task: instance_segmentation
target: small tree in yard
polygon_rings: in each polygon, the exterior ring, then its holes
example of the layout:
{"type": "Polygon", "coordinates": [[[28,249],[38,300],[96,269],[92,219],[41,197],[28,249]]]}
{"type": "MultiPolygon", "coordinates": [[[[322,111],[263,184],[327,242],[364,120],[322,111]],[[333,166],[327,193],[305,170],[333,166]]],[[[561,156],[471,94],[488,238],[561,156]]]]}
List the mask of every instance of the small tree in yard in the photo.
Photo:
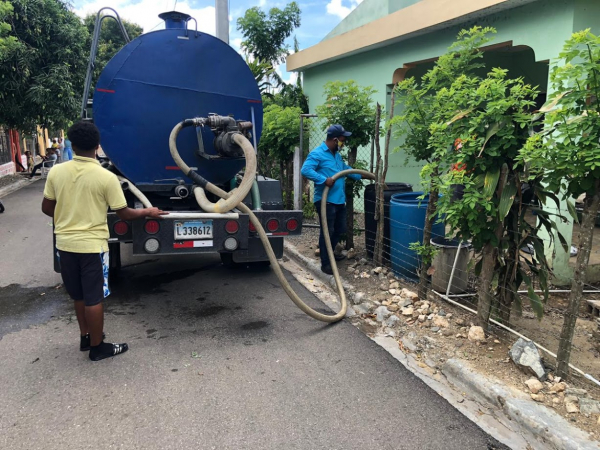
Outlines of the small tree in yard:
{"type": "MultiPolygon", "coordinates": [[[[357,161],[357,155],[358,147],[368,145],[373,137],[375,126],[375,106],[371,98],[376,91],[371,87],[360,87],[353,79],[345,82],[328,82],[324,87],[324,92],[326,99],[325,103],[317,108],[317,114],[327,119],[327,125],[340,124],[347,130],[353,133],[348,139],[348,148],[346,157],[348,165],[354,168],[365,168],[365,163],[357,161]]],[[[354,248],[353,234],[354,226],[354,197],[359,193],[363,182],[347,179],[345,189],[347,205],[347,230],[346,249],[354,248]]]]}
{"type": "Polygon", "coordinates": [[[279,167],[279,178],[283,184],[282,188],[285,194],[285,209],[292,209],[293,205],[293,156],[295,147],[299,145],[300,133],[300,115],[303,111],[297,107],[288,107],[284,108],[275,104],[271,104],[264,110],[263,129],[259,147],[261,155],[268,155],[268,160],[262,159],[262,168],[263,173],[269,172],[269,164],[272,168],[274,162],[278,163],[279,167]]]}
{"type": "Polygon", "coordinates": [[[579,248],[569,301],[560,338],[558,354],[558,375],[564,377],[568,376],[571,345],[581,300],[592,243],[595,222],[600,206],[600,38],[586,30],[575,34],[566,43],[560,58],[564,59],[565,66],[555,67],[551,74],[551,80],[556,93],[540,111],[545,114],[546,130],[530,138],[522,153],[523,160],[531,167],[533,176],[542,176],[550,191],[560,192],[567,201],[571,215],[577,220],[573,206],[568,199],[585,194],[583,211],[579,237],[579,248]]]}
{"type": "MultiPolygon", "coordinates": [[[[534,105],[537,91],[521,79],[508,79],[506,70],[495,68],[485,78],[461,76],[448,88],[441,89],[436,96],[439,109],[430,128],[430,145],[439,164],[425,166],[423,173],[444,194],[439,201],[439,212],[461,241],[470,240],[474,250],[482,256],[476,266],[476,272],[480,277],[478,308],[478,321],[480,326],[487,328],[490,317],[494,312],[500,321],[508,324],[514,301],[520,310],[520,296],[516,293],[523,282],[527,285],[531,305],[538,317],[542,318],[544,302],[547,297],[549,269],[539,231],[542,226],[551,234],[557,228],[547,213],[538,209],[539,225],[530,225],[524,218],[531,206],[524,198],[523,182],[527,176],[518,160],[519,152],[528,140],[531,116],[528,112],[534,105]],[[453,197],[451,187],[455,185],[464,185],[464,193],[461,198],[453,197]],[[520,250],[530,244],[535,250],[535,255],[522,256],[520,250]],[[534,291],[534,278],[538,279],[540,287],[544,292],[544,301],[534,291]],[[437,173],[443,166],[445,173],[438,177],[437,173]]],[[[538,198],[557,197],[543,189],[538,180],[532,180],[532,184],[538,198]]]]}
{"type": "MultiPolygon", "coordinates": [[[[440,89],[448,87],[461,75],[470,73],[485,66],[481,61],[483,54],[480,48],[491,39],[487,36],[496,31],[492,28],[474,27],[468,30],[463,30],[459,33],[457,41],[449,48],[448,52],[440,57],[433,68],[418,81],[411,77],[400,82],[395,89],[397,101],[403,112],[391,119],[390,126],[395,127],[395,137],[403,139],[402,150],[416,161],[429,163],[431,180],[436,179],[440,174],[437,168],[439,161],[435,160],[434,151],[429,145],[430,128],[440,107],[435,94],[440,89]]],[[[435,184],[424,188],[430,192],[423,233],[423,244],[415,243],[415,247],[421,258],[420,279],[418,293],[420,298],[426,298],[428,287],[428,268],[433,256],[433,250],[430,243],[432,226],[437,218],[436,213],[438,194],[435,184]]]]}

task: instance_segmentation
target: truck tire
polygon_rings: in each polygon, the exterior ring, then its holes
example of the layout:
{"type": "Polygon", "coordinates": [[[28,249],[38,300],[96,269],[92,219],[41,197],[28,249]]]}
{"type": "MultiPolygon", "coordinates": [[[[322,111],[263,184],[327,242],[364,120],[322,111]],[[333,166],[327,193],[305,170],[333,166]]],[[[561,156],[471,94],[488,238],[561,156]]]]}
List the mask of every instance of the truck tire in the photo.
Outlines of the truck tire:
{"type": "Polygon", "coordinates": [[[5,210],[5,208],[1,201],[0,202],[0,213],[3,213],[5,210]]]}

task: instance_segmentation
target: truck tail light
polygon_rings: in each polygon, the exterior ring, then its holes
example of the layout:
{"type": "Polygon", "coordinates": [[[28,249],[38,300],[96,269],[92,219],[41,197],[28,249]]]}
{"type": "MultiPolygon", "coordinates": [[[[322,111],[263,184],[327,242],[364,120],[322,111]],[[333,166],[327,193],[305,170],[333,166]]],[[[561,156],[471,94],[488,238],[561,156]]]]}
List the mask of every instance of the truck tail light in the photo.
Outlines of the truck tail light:
{"type": "Polygon", "coordinates": [[[226,222],[225,228],[227,233],[232,234],[237,233],[239,229],[239,223],[235,220],[230,220],[226,222]]]}
{"type": "Polygon", "coordinates": [[[127,222],[121,221],[117,221],[113,226],[113,230],[116,235],[122,236],[128,233],[129,229],[129,225],[127,222]]]}
{"type": "Polygon", "coordinates": [[[298,229],[299,224],[297,220],[293,218],[290,218],[286,223],[286,227],[288,231],[292,232],[298,229]]]}
{"type": "Polygon", "coordinates": [[[151,234],[155,234],[159,232],[160,226],[157,220],[147,220],[144,226],[146,233],[151,234]]]}
{"type": "Polygon", "coordinates": [[[249,231],[252,232],[256,232],[256,228],[252,222],[250,220],[249,225],[249,231]]]}
{"type": "Polygon", "coordinates": [[[266,226],[268,231],[270,232],[274,232],[278,230],[279,226],[279,221],[276,219],[271,219],[267,221],[266,226]]]}

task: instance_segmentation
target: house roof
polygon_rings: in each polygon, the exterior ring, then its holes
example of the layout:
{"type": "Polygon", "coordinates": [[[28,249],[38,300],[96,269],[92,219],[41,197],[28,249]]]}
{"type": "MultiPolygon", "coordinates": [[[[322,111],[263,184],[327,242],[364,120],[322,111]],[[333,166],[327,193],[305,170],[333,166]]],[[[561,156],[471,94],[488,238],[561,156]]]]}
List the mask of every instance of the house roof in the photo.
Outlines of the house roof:
{"type": "Polygon", "coordinates": [[[417,3],[411,5],[360,26],[344,33],[331,36],[311,47],[289,56],[286,62],[288,71],[299,71],[325,63],[385,46],[436,30],[447,28],[474,19],[534,2],[540,0],[422,0],[417,3]]]}

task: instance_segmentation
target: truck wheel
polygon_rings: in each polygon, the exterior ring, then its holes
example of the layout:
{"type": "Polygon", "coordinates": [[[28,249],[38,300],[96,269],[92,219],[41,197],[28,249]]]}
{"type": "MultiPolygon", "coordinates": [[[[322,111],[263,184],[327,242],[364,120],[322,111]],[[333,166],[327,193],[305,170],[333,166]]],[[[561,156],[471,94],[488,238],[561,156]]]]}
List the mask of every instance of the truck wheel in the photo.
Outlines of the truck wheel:
{"type": "Polygon", "coordinates": [[[0,213],[3,213],[5,210],[5,208],[1,201],[0,202],[0,213]]]}

